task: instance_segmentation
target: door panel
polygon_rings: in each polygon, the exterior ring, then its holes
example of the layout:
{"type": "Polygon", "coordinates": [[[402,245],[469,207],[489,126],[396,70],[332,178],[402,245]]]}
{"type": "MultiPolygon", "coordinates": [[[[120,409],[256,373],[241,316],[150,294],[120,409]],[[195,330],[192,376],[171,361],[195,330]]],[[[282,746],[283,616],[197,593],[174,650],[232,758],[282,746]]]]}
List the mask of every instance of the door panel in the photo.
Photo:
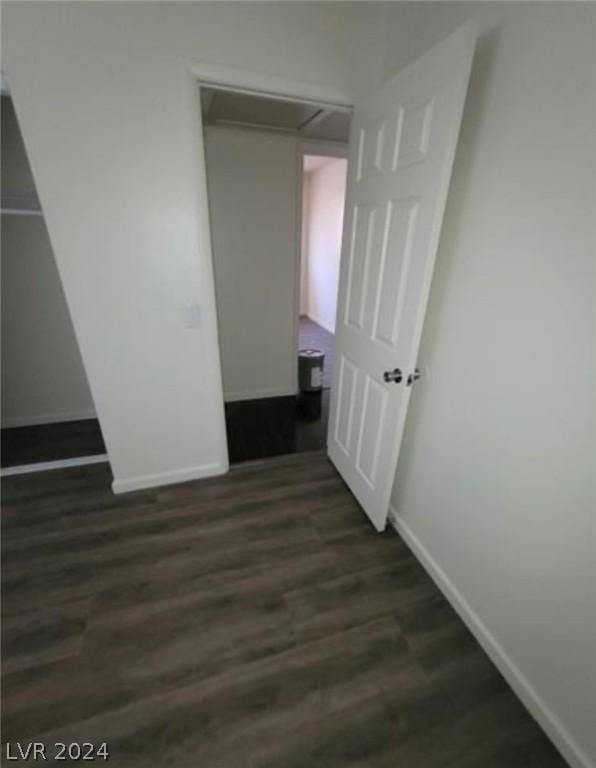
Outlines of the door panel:
{"type": "Polygon", "coordinates": [[[336,334],[337,351],[331,399],[328,445],[329,455],[377,529],[384,530],[411,388],[406,386],[407,374],[414,372],[470,69],[475,37],[474,28],[469,24],[428,52],[355,107],[352,124],[336,334]],[[404,373],[401,383],[385,382],[383,373],[398,368],[404,373]]]}
{"type": "Polygon", "coordinates": [[[427,155],[430,135],[431,133],[434,98],[423,103],[400,108],[401,124],[401,132],[396,143],[394,170],[398,170],[405,167],[425,160],[427,155]]]}
{"type": "Polygon", "coordinates": [[[387,403],[388,396],[386,390],[378,384],[370,376],[365,375],[364,392],[358,441],[356,449],[356,467],[367,484],[374,490],[376,484],[382,429],[387,403]]]}
{"type": "Polygon", "coordinates": [[[402,313],[416,223],[416,216],[418,208],[418,200],[405,200],[389,201],[387,208],[387,229],[388,233],[381,257],[381,266],[379,274],[376,304],[376,318],[373,330],[373,338],[393,349],[397,347],[400,318],[402,313]]]}
{"type": "Polygon", "coordinates": [[[353,218],[353,225],[352,244],[350,262],[349,281],[346,324],[355,329],[363,329],[367,297],[367,290],[370,268],[371,254],[375,246],[377,207],[370,205],[355,206],[353,218]]]}
{"type": "Polygon", "coordinates": [[[351,437],[353,426],[354,405],[356,390],[356,383],[357,373],[356,368],[346,357],[342,355],[339,364],[339,377],[337,386],[339,390],[338,399],[338,418],[336,419],[334,439],[347,456],[350,454],[351,437]]]}

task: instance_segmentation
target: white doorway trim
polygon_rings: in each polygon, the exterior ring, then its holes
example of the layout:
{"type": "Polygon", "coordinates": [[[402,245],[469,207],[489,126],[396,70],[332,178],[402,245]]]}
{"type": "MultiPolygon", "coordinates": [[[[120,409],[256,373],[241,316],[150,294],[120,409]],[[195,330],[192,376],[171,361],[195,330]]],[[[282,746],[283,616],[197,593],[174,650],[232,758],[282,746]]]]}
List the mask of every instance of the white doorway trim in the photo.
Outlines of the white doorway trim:
{"type": "MultiPolygon", "coordinates": [[[[344,112],[352,112],[352,94],[349,90],[275,76],[243,69],[233,68],[186,58],[183,62],[188,86],[188,99],[187,106],[191,119],[190,124],[194,134],[193,147],[193,163],[196,170],[198,255],[200,262],[203,290],[200,299],[204,304],[204,323],[205,344],[217,364],[217,378],[216,385],[219,396],[218,430],[220,443],[224,448],[217,465],[219,474],[229,472],[229,454],[227,442],[222,371],[217,314],[212,242],[209,213],[209,202],[202,117],[200,99],[200,87],[207,87],[244,93],[287,101],[295,101],[344,112]]],[[[295,322],[296,354],[298,348],[299,272],[296,281],[296,295],[294,311],[295,322]]],[[[296,265],[300,266],[300,238],[297,238],[296,265]]],[[[301,171],[296,199],[301,203],[301,171]]],[[[302,166],[302,155],[298,150],[296,161],[302,166]]],[[[328,142],[330,147],[338,142],[328,142]]],[[[295,380],[297,389],[297,370],[295,380]]]]}
{"type": "Polygon", "coordinates": [[[352,112],[352,94],[349,90],[281,77],[268,75],[249,70],[233,68],[192,59],[186,59],[187,68],[199,86],[207,86],[222,90],[228,90],[275,99],[305,103],[337,111],[352,112]]]}

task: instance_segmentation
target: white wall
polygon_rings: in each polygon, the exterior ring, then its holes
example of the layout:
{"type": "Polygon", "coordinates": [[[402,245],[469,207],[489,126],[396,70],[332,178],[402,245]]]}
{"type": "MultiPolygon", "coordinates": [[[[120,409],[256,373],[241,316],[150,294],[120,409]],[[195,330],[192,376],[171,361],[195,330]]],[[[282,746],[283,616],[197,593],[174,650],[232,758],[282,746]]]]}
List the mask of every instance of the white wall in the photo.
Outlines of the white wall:
{"type": "Polygon", "coordinates": [[[295,330],[298,269],[297,237],[298,150],[296,137],[269,132],[209,126],[205,130],[207,172],[220,345],[225,400],[237,400],[293,394],[296,390],[296,349],[295,330]]]}
{"type": "Polygon", "coordinates": [[[7,95],[1,95],[1,180],[2,208],[20,208],[33,209],[38,208],[35,186],[23,143],[11,98],[7,95]]]}
{"type": "MultiPolygon", "coordinates": [[[[43,217],[3,214],[1,237],[1,279],[2,301],[1,353],[2,389],[2,427],[93,417],[95,411],[43,217]]],[[[2,96],[2,200],[31,207],[35,188],[10,99],[2,96]]]]}
{"type": "Polygon", "coordinates": [[[346,66],[349,35],[344,10],[337,4],[270,3],[111,3],[3,3],[2,58],[47,221],[50,236],[108,450],[116,491],[226,471],[227,461],[216,318],[196,86],[187,66],[223,67],[229,77],[238,69],[244,82],[261,80],[267,89],[350,102],[349,72],[346,66]],[[201,328],[186,328],[188,315],[196,317],[195,304],[200,306],[201,328]]]}
{"type": "Polygon", "coordinates": [[[3,215],[1,239],[2,323],[2,427],[8,427],[94,417],[95,411],[55,263],[43,217],[3,215]]]}
{"type": "Polygon", "coordinates": [[[326,164],[306,174],[308,181],[307,190],[306,243],[303,253],[306,260],[305,291],[305,314],[330,332],[334,333],[337,301],[347,167],[347,160],[340,158],[331,160],[326,164]]]}
{"type": "Polygon", "coordinates": [[[476,624],[476,628],[529,705],[576,766],[596,766],[596,675],[595,420],[595,352],[594,325],[596,173],[595,135],[596,7],[579,4],[405,4],[391,5],[385,19],[385,60],[380,75],[388,75],[471,16],[480,22],[480,35],[419,360],[425,375],[413,394],[392,500],[402,530],[476,624]]]}

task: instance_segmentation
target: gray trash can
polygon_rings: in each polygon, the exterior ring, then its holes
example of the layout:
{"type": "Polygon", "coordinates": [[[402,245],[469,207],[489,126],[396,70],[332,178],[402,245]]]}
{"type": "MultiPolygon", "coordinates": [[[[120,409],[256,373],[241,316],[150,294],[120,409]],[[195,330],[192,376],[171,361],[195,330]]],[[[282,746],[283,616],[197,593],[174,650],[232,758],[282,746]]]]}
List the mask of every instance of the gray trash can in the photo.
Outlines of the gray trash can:
{"type": "Polygon", "coordinates": [[[322,380],[325,354],[321,351],[316,349],[301,349],[299,352],[298,371],[299,377],[299,388],[301,392],[319,392],[322,388],[322,380]]]}

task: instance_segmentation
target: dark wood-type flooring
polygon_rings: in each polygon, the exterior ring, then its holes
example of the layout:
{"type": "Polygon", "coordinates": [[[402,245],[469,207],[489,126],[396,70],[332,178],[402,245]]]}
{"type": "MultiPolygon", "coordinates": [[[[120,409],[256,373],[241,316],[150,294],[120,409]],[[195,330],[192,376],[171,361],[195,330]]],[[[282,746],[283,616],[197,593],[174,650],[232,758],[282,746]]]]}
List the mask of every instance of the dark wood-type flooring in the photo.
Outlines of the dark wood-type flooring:
{"type": "Polygon", "coordinates": [[[330,391],[325,389],[321,392],[292,396],[230,402],[225,404],[226,426],[230,462],[234,463],[283,455],[323,449],[326,445],[326,440],[330,391]]]}
{"type": "Polygon", "coordinates": [[[107,741],[113,767],[165,766],[214,768],[548,768],[565,764],[396,533],[376,534],[329,462],[317,452],[236,466],[226,477],[117,496],[111,494],[109,472],[103,465],[4,478],[3,483],[3,741],[107,741]]]}
{"type": "Polygon", "coordinates": [[[5,467],[102,454],[106,451],[98,419],[87,419],[23,427],[1,429],[1,466],[5,467]]]}
{"type": "Polygon", "coordinates": [[[230,402],[225,404],[227,436],[230,462],[234,463],[295,453],[325,449],[326,442],[330,392],[334,355],[334,336],[307,317],[300,317],[300,348],[317,348],[325,353],[323,380],[323,391],[319,393],[303,393],[297,397],[289,396],[230,402]]]}

